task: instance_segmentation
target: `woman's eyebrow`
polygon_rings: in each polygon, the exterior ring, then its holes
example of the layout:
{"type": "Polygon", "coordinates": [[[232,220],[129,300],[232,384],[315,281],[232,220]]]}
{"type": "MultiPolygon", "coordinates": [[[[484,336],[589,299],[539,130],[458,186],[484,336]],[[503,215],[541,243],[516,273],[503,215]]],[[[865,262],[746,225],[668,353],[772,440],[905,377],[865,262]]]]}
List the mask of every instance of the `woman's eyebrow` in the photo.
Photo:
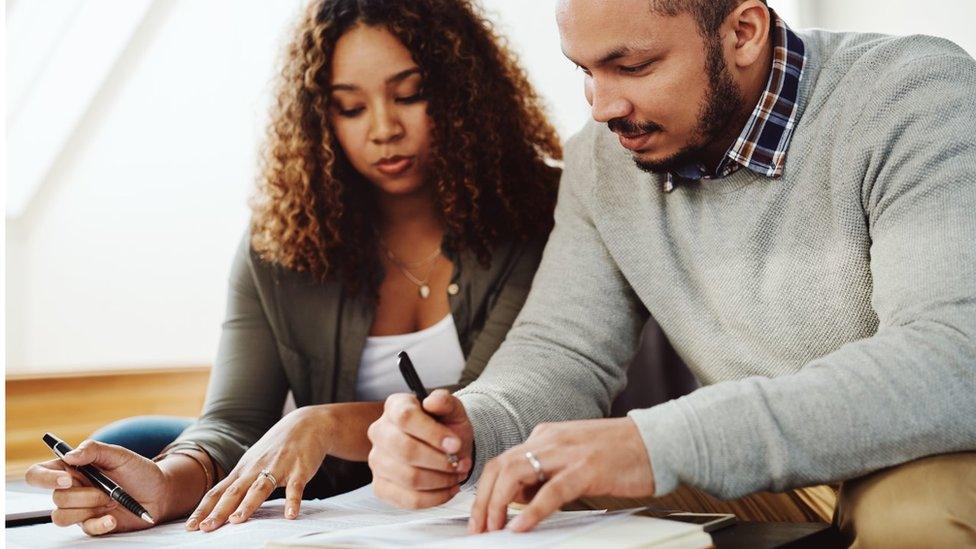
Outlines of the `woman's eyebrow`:
{"type": "Polygon", "coordinates": [[[386,80],[387,84],[396,83],[401,81],[412,75],[421,73],[420,68],[415,66],[399,72],[394,75],[390,77],[386,80]]]}
{"type": "MultiPolygon", "coordinates": [[[[386,79],[387,84],[397,83],[415,74],[420,74],[421,72],[420,68],[415,66],[401,71],[393,75],[386,79]]],[[[329,91],[359,91],[360,87],[353,84],[343,83],[335,83],[329,86],[329,91]]]]}

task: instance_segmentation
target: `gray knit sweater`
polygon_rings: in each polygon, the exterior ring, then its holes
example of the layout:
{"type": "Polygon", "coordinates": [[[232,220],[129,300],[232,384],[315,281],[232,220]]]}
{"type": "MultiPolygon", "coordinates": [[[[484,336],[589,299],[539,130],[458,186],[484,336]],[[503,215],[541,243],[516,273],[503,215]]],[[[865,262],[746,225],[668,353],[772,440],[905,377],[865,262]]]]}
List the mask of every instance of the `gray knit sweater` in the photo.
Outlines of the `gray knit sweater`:
{"type": "Polygon", "coordinates": [[[659,496],[686,482],[720,497],[838,481],[930,454],[976,449],[976,62],[952,43],[929,37],[897,37],[800,31],[809,55],[800,86],[799,117],[782,178],[773,180],[743,169],[724,179],[681,184],[670,194],[662,193],[662,177],[641,172],[604,125],[590,124],[569,142],[553,233],[526,304],[506,340],[477,381],[459,393],[474,424],[478,475],[486,460],[525,440],[539,422],[602,417],[626,382],[625,368],[635,352],[641,327],[650,311],[704,387],[685,397],[648,409],[631,411],[649,453],[659,496]]]}

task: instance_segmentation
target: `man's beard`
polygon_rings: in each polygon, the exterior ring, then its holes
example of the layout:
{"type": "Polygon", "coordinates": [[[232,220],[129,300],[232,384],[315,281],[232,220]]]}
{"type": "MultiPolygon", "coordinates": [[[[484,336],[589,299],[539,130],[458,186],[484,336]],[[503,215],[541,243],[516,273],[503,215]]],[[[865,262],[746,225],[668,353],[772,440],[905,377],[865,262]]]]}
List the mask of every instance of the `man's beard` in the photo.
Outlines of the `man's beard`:
{"type": "MultiPolygon", "coordinates": [[[[707,147],[727,133],[730,127],[738,118],[744,101],[740,90],[733,80],[728,70],[720,44],[717,40],[710,40],[707,46],[706,69],[708,76],[709,86],[700,109],[698,125],[695,129],[690,143],[674,154],[664,159],[656,161],[646,161],[634,158],[635,163],[641,170],[652,173],[661,173],[672,172],[684,166],[703,163],[707,147]]],[[[627,122],[630,126],[649,131],[662,128],[653,122],[642,122],[635,124],[627,122]]]]}

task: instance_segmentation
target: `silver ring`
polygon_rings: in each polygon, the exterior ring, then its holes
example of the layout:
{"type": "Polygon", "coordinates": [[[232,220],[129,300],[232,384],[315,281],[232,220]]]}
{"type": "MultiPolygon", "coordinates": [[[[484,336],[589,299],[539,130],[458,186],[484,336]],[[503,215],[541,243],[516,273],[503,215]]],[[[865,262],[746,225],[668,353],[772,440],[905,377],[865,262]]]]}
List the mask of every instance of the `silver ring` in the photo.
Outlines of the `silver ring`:
{"type": "Polygon", "coordinates": [[[278,483],[276,478],[267,468],[260,471],[259,475],[265,478],[271,482],[273,486],[273,489],[277,487],[278,483]]]}
{"type": "Polygon", "coordinates": [[[535,455],[530,451],[525,452],[525,457],[529,462],[536,474],[539,483],[544,483],[546,480],[546,476],[543,470],[542,464],[535,455]]]}

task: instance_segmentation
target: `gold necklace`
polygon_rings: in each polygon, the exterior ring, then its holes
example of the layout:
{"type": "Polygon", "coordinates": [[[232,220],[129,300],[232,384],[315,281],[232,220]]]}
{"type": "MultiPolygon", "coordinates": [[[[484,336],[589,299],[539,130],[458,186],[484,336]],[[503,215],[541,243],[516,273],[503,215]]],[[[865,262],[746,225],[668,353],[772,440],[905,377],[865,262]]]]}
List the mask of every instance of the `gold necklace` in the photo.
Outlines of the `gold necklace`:
{"type": "Polygon", "coordinates": [[[426,299],[430,296],[430,290],[429,281],[436,263],[436,259],[441,255],[440,245],[430,256],[421,261],[412,263],[406,263],[401,261],[386,247],[385,243],[381,243],[389,260],[394,264],[409,281],[418,286],[418,291],[421,298],[426,299]],[[422,279],[415,276],[408,270],[411,268],[418,268],[427,264],[430,265],[425,276],[422,279]]]}
{"type": "Polygon", "coordinates": [[[429,256],[422,260],[415,262],[406,262],[399,260],[387,246],[381,241],[381,245],[389,259],[396,264],[411,269],[415,269],[426,265],[441,255],[441,249],[439,245],[429,256]]]}

